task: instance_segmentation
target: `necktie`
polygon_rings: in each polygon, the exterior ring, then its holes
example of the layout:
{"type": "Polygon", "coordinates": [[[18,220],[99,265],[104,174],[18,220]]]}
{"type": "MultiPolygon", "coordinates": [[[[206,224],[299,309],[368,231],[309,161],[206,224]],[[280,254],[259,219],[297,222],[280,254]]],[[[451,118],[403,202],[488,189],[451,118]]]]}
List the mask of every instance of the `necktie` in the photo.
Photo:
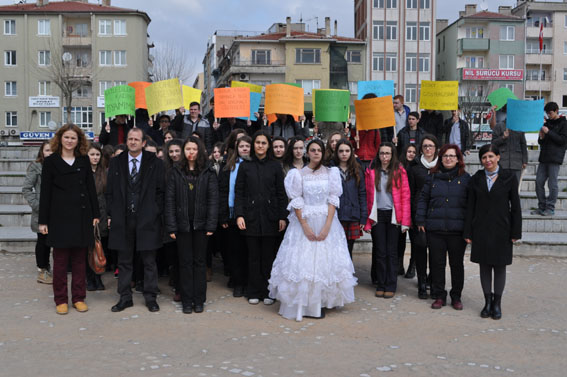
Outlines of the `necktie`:
{"type": "Polygon", "coordinates": [[[137,159],[132,159],[132,164],[133,166],[131,172],[131,177],[133,181],[135,181],[138,175],[138,172],[136,163],[138,162],[137,159]]]}

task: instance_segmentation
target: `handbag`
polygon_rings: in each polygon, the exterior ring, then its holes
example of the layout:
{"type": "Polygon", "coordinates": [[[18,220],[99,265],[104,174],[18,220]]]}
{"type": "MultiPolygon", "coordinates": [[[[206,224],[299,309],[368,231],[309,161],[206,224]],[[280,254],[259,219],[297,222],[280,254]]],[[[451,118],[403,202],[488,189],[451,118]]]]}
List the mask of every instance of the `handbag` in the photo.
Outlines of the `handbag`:
{"type": "Polygon", "coordinates": [[[88,257],[88,262],[91,269],[97,274],[103,274],[105,271],[106,262],[106,258],[104,252],[101,241],[100,232],[98,224],[93,227],[94,239],[94,245],[89,248],[88,257]]]}

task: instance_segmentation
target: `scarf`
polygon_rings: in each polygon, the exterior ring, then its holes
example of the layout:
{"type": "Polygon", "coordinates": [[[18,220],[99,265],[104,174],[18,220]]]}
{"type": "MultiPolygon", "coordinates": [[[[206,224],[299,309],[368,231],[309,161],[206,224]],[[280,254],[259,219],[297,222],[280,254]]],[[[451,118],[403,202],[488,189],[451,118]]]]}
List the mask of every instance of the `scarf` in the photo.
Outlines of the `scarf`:
{"type": "Polygon", "coordinates": [[[490,192],[491,189],[498,176],[499,171],[499,167],[497,167],[497,168],[494,172],[490,172],[486,170],[485,171],[487,181],[488,191],[490,192]]]}
{"type": "Polygon", "coordinates": [[[428,169],[431,169],[437,164],[438,158],[437,156],[433,161],[429,162],[424,158],[426,157],[422,155],[420,159],[421,162],[424,167],[428,169]]]}

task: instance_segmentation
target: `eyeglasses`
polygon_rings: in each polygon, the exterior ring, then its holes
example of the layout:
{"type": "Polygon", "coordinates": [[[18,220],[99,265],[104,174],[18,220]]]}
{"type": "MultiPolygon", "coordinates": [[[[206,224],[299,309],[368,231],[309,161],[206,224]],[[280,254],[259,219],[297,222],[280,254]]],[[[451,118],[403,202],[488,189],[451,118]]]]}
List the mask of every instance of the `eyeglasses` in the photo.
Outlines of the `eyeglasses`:
{"type": "Polygon", "coordinates": [[[384,156],[390,155],[393,153],[389,152],[380,152],[379,155],[384,156]]]}
{"type": "Polygon", "coordinates": [[[454,155],[450,154],[452,155],[445,154],[447,155],[443,155],[442,158],[449,159],[457,158],[457,155],[454,155]]]}
{"type": "Polygon", "coordinates": [[[422,145],[423,150],[424,149],[428,149],[435,148],[435,145],[433,144],[426,144],[422,145]]]}

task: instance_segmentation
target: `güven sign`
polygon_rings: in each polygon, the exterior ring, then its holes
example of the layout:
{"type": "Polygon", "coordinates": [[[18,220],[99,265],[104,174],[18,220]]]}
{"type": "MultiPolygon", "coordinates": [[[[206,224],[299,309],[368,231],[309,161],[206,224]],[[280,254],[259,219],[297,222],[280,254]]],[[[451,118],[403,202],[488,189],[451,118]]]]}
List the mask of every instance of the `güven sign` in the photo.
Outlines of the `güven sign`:
{"type": "Polygon", "coordinates": [[[523,70],[517,70],[483,69],[468,69],[464,68],[463,71],[463,80],[500,80],[515,81],[523,80],[523,70]]]}

